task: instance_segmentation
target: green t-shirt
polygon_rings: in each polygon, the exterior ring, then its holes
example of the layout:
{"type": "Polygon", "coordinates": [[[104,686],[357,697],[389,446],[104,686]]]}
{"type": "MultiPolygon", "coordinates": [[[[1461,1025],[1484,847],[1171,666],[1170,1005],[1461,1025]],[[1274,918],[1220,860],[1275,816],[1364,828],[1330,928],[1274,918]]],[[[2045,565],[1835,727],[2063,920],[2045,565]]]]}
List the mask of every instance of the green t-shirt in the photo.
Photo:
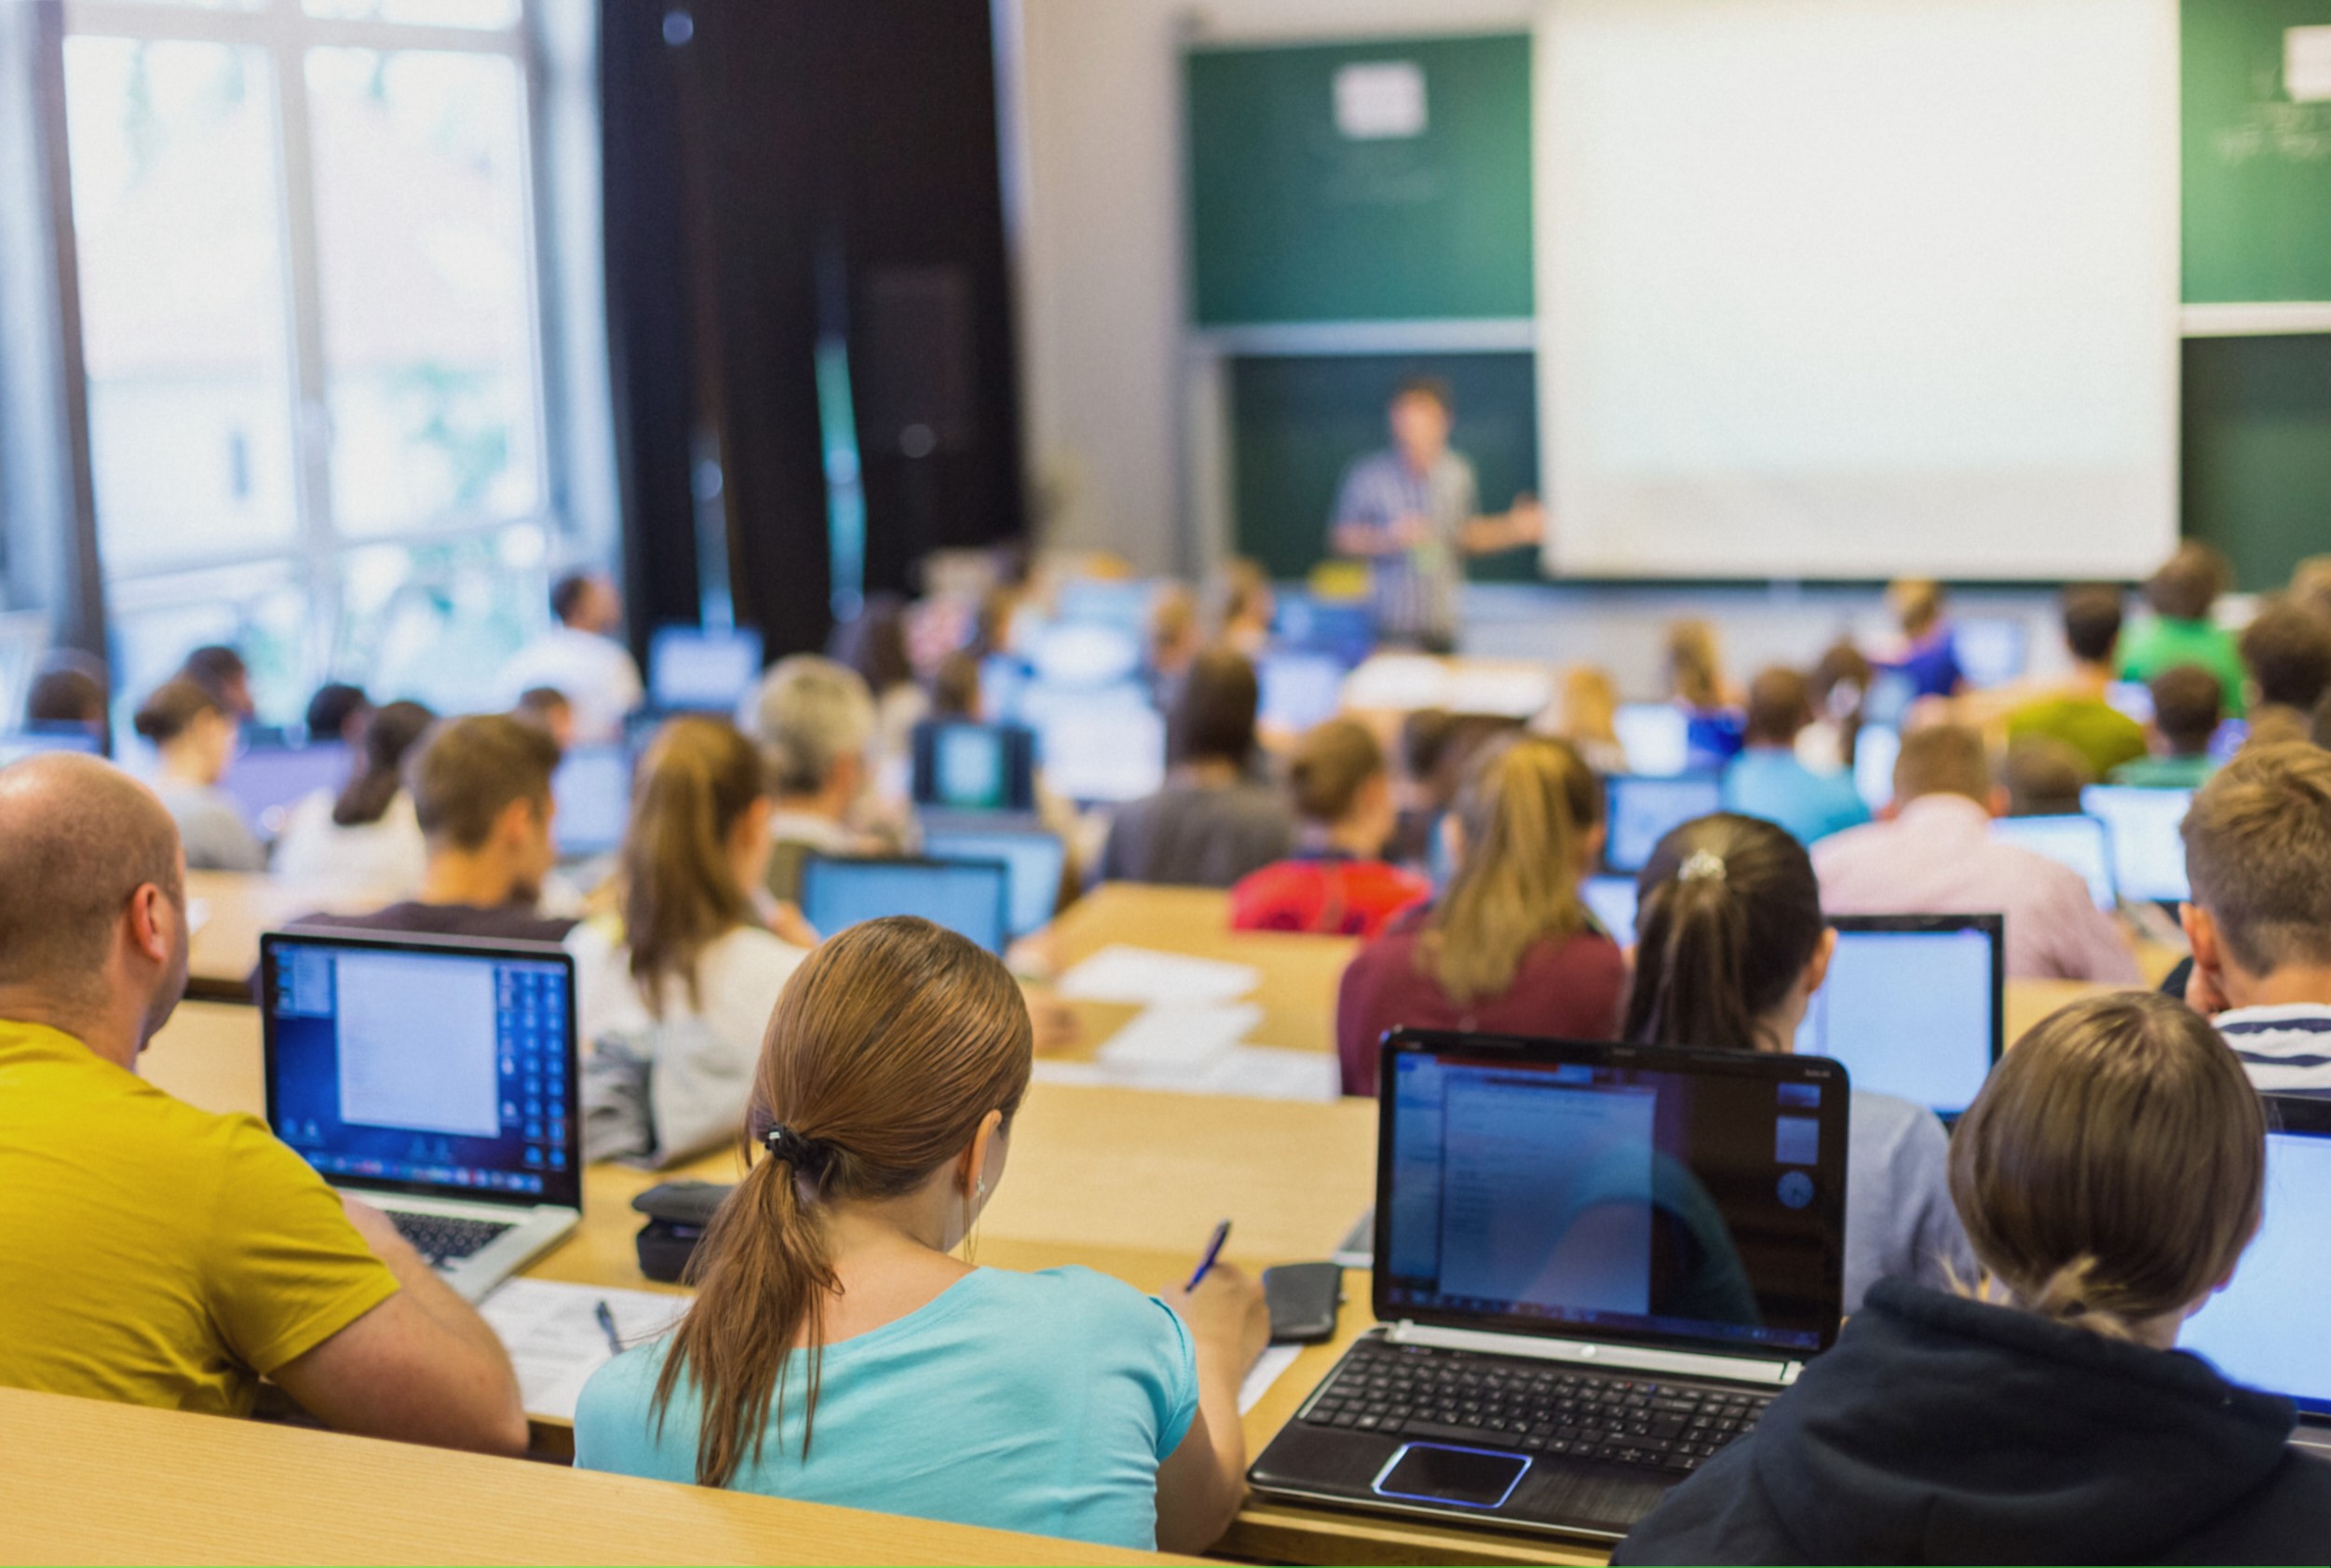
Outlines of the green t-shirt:
{"type": "Polygon", "coordinates": [[[2067,695],[2033,701],[2013,710],[2007,719],[2010,744],[2032,737],[2044,737],[2067,744],[2084,757],[2095,779],[2103,780],[2117,767],[2147,757],[2148,743],[2144,728],[2136,721],[2095,698],[2067,695]]]}
{"type": "Polygon", "coordinates": [[[2226,715],[2233,718],[2244,713],[2246,670],[2240,656],[2237,640],[2232,634],[2206,621],[2154,617],[2123,632],[2119,650],[2119,671],[2123,681],[2145,682],[2166,669],[2183,664],[2197,665],[2220,677],[2226,715]]]}
{"type": "Polygon", "coordinates": [[[2125,764],[2112,771],[2108,781],[2117,785],[2168,789],[2200,789],[2218,767],[2218,763],[2205,756],[2149,757],[2125,764]]]}

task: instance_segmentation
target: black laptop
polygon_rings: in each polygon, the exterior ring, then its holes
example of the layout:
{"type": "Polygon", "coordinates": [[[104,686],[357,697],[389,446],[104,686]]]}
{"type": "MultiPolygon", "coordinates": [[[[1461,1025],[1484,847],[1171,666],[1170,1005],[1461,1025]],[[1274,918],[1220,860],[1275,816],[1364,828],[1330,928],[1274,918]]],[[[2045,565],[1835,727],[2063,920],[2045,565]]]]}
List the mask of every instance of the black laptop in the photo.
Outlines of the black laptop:
{"type": "Polygon", "coordinates": [[[1842,1303],[1849,1080],[1844,1067],[1826,1059],[1396,1031],[1383,1044],[1373,1306],[1380,1326],[1357,1342],[1249,1470],[1258,1494],[1378,1512],[1616,1540],[1667,1491],[1742,1431],[1837,1333],[1842,1303]]]}

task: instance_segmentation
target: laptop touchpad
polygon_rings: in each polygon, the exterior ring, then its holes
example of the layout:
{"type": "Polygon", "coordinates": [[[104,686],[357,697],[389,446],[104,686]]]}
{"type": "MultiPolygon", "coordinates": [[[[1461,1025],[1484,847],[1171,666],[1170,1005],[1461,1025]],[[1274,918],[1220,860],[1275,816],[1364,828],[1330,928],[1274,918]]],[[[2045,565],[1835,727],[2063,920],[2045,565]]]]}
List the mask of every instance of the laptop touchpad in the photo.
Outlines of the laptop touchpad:
{"type": "Polygon", "coordinates": [[[1502,1507],[1531,1463],[1525,1456],[1478,1450],[1418,1443],[1404,1447],[1373,1486],[1378,1494],[1487,1509],[1502,1507]]]}

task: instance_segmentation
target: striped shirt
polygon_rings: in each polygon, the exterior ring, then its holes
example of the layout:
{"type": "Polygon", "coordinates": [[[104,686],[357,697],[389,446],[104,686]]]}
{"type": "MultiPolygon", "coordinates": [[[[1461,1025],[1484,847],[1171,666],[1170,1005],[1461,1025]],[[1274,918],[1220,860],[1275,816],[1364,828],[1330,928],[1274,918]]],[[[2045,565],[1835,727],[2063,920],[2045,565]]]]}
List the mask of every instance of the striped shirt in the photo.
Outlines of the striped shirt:
{"type": "Polygon", "coordinates": [[[2216,1016],[2213,1022],[2241,1060],[2256,1089],[2268,1093],[2331,1094],[2331,1005],[2302,1003],[2233,1008],[2216,1016]]]}
{"type": "Polygon", "coordinates": [[[1335,513],[1335,526],[1355,523],[1382,528],[1412,516],[1429,523],[1432,536],[1403,552],[1373,558],[1374,605],[1378,634],[1389,638],[1450,639],[1457,629],[1457,603],[1464,575],[1461,531],[1478,513],[1478,484],[1470,460],[1447,450],[1423,473],[1414,470],[1398,451],[1386,450],[1356,461],[1344,477],[1335,513]]]}

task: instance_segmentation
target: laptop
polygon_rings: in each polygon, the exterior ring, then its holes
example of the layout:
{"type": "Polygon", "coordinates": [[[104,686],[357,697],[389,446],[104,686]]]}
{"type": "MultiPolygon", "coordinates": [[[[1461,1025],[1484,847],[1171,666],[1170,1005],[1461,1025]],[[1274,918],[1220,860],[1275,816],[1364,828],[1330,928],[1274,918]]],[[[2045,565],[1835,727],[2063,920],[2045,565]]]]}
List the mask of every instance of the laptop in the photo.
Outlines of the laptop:
{"type": "Polygon", "coordinates": [[[1892,802],[1894,795],[1894,773],[1901,748],[1900,731],[1881,724],[1863,724],[1855,734],[1853,774],[1857,792],[1870,811],[1877,814],[1892,802]]]}
{"type": "Polygon", "coordinates": [[[460,1295],[473,1302],[575,1229],[580,1219],[581,1130],[572,959],[558,946],[317,931],[283,931],[262,936],[261,997],[268,1121],[275,1133],[334,1185],[377,1205],[460,1295]]]}
{"type": "Polygon", "coordinates": [[[1689,757],[1689,716],[1684,710],[1667,703],[1634,703],[1619,706],[1614,715],[1614,732],[1633,773],[1648,776],[1669,776],[1687,772],[1689,757]]]}
{"type": "Polygon", "coordinates": [[[1992,822],[1993,836],[2059,862],[2081,875],[2097,908],[2109,912],[2119,907],[2108,833],[2103,820],[2084,813],[2003,818],[1992,822]]]}
{"type": "Polygon", "coordinates": [[[1000,953],[1010,939],[1010,866],[1002,859],[972,861],[904,857],[835,858],[812,855],[803,861],[799,903],[804,916],[820,936],[830,937],[862,921],[898,915],[916,915],[960,934],[989,952],[1000,953]]]}
{"type": "Polygon", "coordinates": [[[1952,629],[1953,653],[1968,683],[1979,689],[2001,687],[2022,677],[2028,665],[2030,625],[2021,618],[2000,617],[1964,617],[1957,620],[1952,629]]]}
{"type": "Polygon", "coordinates": [[[1281,731],[1300,734],[1336,716],[1341,710],[1346,666],[1331,654],[1315,650],[1289,649],[1266,653],[1258,662],[1259,722],[1281,731]]]}
{"type": "Polygon", "coordinates": [[[2118,894],[2134,902],[2178,903],[2190,897],[2180,828],[2190,805],[2193,791],[2098,784],[2082,790],[2082,811],[2105,823],[2118,894]]]}
{"type": "Polygon", "coordinates": [[[2331,1296],[2331,1252],[2322,1243],[2331,1232],[2331,1099],[2303,1095],[2264,1096],[2270,1121],[2263,1223],[2229,1284],[2181,1329],[2180,1347],[2208,1358],[2229,1379],[2288,1397],[2300,1408],[2300,1421],[2292,1441],[2331,1458],[2331,1339],[2323,1332],[2322,1307],[2331,1296]]]}
{"type": "Polygon", "coordinates": [[[649,642],[648,695],[650,706],[659,713],[732,713],[757,682],[763,669],[764,645],[760,631],[748,628],[711,628],[667,626],[657,629],[649,642]]]}
{"type": "Polygon", "coordinates": [[[1623,948],[1635,945],[1638,890],[1634,877],[1600,874],[1584,880],[1580,889],[1582,901],[1618,944],[1623,948]]]}
{"type": "Polygon", "coordinates": [[[264,838],[275,839],[287,824],[291,808],[307,796],[320,791],[337,791],[347,782],[355,764],[349,747],[339,741],[306,745],[291,745],[270,742],[251,744],[237,753],[219,783],[223,791],[235,801],[245,819],[264,838]]]}
{"type": "Polygon", "coordinates": [[[1670,777],[1616,774],[1606,780],[1607,833],[1605,850],[1606,870],[1632,875],[1641,871],[1665,835],[1678,826],[1722,809],[1719,779],[1715,774],[1680,774],[1670,777]]]}
{"type": "Polygon", "coordinates": [[[1018,699],[1021,717],[1037,731],[1037,753],[1050,789],[1078,804],[1121,804],[1154,793],[1164,785],[1166,723],[1141,687],[1126,683],[1084,691],[1038,683],[1024,689],[1018,699]]]}
{"type": "Polygon", "coordinates": [[[102,750],[101,739],[81,724],[50,728],[32,726],[20,731],[0,736],[0,766],[6,766],[30,757],[54,751],[71,751],[98,755],[102,750]]]}
{"type": "Polygon", "coordinates": [[[1045,926],[1056,913],[1065,869],[1065,846],[1060,836],[1039,830],[952,827],[927,827],[923,839],[924,853],[932,859],[953,862],[1003,862],[1007,868],[1009,913],[1008,935],[1015,939],[1045,926]]]}
{"type": "Polygon", "coordinates": [[[954,719],[918,723],[912,733],[911,796],[916,806],[964,812],[1026,812],[1034,809],[1035,732],[1018,723],[989,723],[954,719]]]}
{"type": "Polygon", "coordinates": [[[1836,1061],[1768,1053],[1683,1050],[1399,1030],[1383,1042],[1372,1304],[1380,1324],[1356,1343],[1252,1467],[1248,1481],[1259,1494],[1385,1513],[1618,1540],[1674,1485],[1743,1430],[1838,1332],[1842,1297],[1849,1075],[1836,1061]]]}
{"type": "Polygon", "coordinates": [[[2004,1050],[2005,967],[2003,915],[1983,914],[1832,916],[1838,941],[1825,982],[1813,997],[1794,1043],[1797,1054],[1830,1058],[1845,1065],[1855,1088],[1890,1094],[1928,1107],[1950,1122],[1967,1109],[2004,1050]]]}
{"type": "Polygon", "coordinates": [[[556,811],[554,830],[562,858],[573,860],[612,854],[620,846],[627,828],[631,798],[633,756],[624,745],[578,745],[567,750],[552,777],[552,790],[556,811]]]}

